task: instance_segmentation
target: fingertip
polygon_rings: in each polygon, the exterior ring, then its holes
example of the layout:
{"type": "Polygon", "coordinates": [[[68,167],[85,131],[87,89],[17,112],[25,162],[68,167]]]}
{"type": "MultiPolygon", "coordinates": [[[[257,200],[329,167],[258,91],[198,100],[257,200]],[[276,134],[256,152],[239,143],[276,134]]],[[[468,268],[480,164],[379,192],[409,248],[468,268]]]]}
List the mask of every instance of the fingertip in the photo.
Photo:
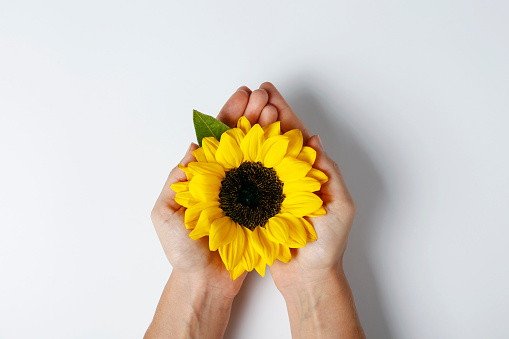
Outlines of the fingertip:
{"type": "Polygon", "coordinates": [[[267,101],[268,99],[268,91],[266,89],[260,88],[258,89],[256,89],[255,92],[258,92],[263,93],[262,96],[267,97],[267,101]]]}
{"type": "Polygon", "coordinates": [[[260,115],[258,123],[263,127],[272,123],[276,122],[278,118],[278,114],[277,109],[273,106],[269,104],[267,104],[263,109],[260,115]]]}
{"type": "Polygon", "coordinates": [[[318,145],[322,151],[323,149],[324,151],[324,147],[323,144],[319,135],[316,135],[317,143],[318,141],[318,145]]]}
{"type": "Polygon", "coordinates": [[[314,135],[307,138],[306,145],[312,147],[316,151],[322,153],[326,153],[323,144],[319,135],[314,135]]]}
{"type": "Polygon", "coordinates": [[[274,88],[275,90],[275,86],[272,83],[267,81],[268,82],[263,82],[260,86],[259,88],[261,89],[274,88]]]}
{"type": "Polygon", "coordinates": [[[282,132],[286,132],[293,129],[298,129],[302,131],[305,142],[311,135],[307,128],[298,116],[294,112],[286,101],[281,94],[271,82],[265,82],[260,85],[260,88],[266,90],[269,96],[268,103],[272,105],[277,108],[278,114],[278,118],[281,122],[281,128],[282,132]]]}
{"type": "Polygon", "coordinates": [[[246,86],[242,86],[238,88],[237,91],[243,91],[247,93],[248,95],[252,93],[252,91],[246,86]]]}
{"type": "Polygon", "coordinates": [[[307,146],[311,147],[316,150],[314,151],[321,152],[325,152],[319,136],[317,135],[312,135],[307,141],[307,146]]]}
{"type": "Polygon", "coordinates": [[[219,113],[217,119],[221,121],[230,127],[235,127],[239,118],[241,117],[247,106],[250,98],[250,92],[249,88],[243,89],[242,90],[243,86],[233,94],[225,104],[219,113]]]}
{"type": "Polygon", "coordinates": [[[269,97],[268,92],[264,89],[257,89],[249,96],[249,100],[245,110],[244,115],[250,122],[252,125],[258,122],[261,113],[263,109],[266,105],[268,101],[269,97]]]}
{"type": "Polygon", "coordinates": [[[184,166],[187,166],[190,162],[195,161],[196,161],[196,159],[192,153],[195,150],[199,148],[199,146],[193,142],[192,142],[188,148],[185,155],[181,161],[180,164],[184,166]]]}
{"type": "Polygon", "coordinates": [[[324,171],[330,179],[331,172],[334,168],[334,162],[328,155],[322,145],[320,137],[317,135],[313,135],[307,140],[306,145],[313,148],[317,152],[317,156],[313,167],[315,167],[320,170],[324,171]]]}

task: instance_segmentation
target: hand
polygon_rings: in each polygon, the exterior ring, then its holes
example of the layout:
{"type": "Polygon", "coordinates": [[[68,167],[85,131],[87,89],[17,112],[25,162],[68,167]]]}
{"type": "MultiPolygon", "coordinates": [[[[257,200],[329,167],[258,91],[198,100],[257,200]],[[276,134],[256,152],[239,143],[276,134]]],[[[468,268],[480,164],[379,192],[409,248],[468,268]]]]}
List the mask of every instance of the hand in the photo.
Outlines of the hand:
{"type": "MultiPolygon", "coordinates": [[[[326,173],[329,179],[321,188],[320,192],[327,214],[321,217],[309,218],[317,233],[317,240],[308,244],[302,248],[292,250],[292,259],[289,263],[275,262],[270,268],[275,283],[285,299],[288,310],[293,338],[320,338],[324,337],[365,338],[356,310],[351,291],[342,267],[342,260],[347,244],[348,235],[354,219],[356,208],[343,180],[337,164],[327,155],[318,136],[311,137],[310,132],[289,106],[274,86],[270,83],[265,83],[251,94],[248,106],[253,106],[244,113],[252,124],[258,123],[262,126],[280,120],[282,133],[296,128],[302,131],[304,143],[316,150],[317,156],[314,166],[326,173]]],[[[237,112],[230,122],[230,126],[242,115],[237,112]]]]}
{"type": "MultiPolygon", "coordinates": [[[[353,223],[356,208],[343,180],[338,166],[326,153],[318,136],[311,136],[308,129],[296,115],[277,90],[271,83],[265,83],[260,86],[268,95],[267,106],[271,111],[275,109],[283,133],[296,128],[302,131],[305,144],[315,149],[317,156],[314,166],[328,175],[329,180],[322,186],[319,193],[323,201],[327,214],[323,216],[309,218],[317,233],[317,240],[300,249],[292,249],[292,258],[289,263],[275,262],[270,268],[273,279],[286,301],[293,338],[340,338],[365,338],[357,313],[350,288],[342,267],[342,259],[347,246],[348,235],[353,223]]],[[[265,107],[258,116],[258,121],[263,124],[267,118],[263,116],[265,111],[265,107]]]]}
{"type": "MultiPolygon", "coordinates": [[[[290,288],[319,281],[328,277],[332,271],[340,270],[342,273],[342,258],[347,246],[348,235],[352,226],[356,211],[356,207],[347,189],[338,166],[326,153],[318,136],[312,136],[307,128],[290,107],[272,83],[265,83],[260,86],[268,95],[268,104],[261,112],[258,118],[259,123],[264,123],[268,118],[263,116],[266,109],[271,111],[276,110],[277,118],[281,123],[281,129],[283,133],[296,128],[302,131],[304,139],[304,144],[313,148],[317,151],[317,157],[314,166],[328,175],[329,180],[321,188],[320,192],[327,214],[323,216],[310,218],[310,222],[314,225],[317,235],[317,241],[308,243],[305,247],[298,249],[292,249],[292,259],[288,264],[277,261],[270,268],[271,274],[278,289],[284,294],[290,288]]],[[[271,122],[276,120],[271,116],[271,122]]]]}
{"type": "MultiPolygon", "coordinates": [[[[194,338],[222,338],[226,328],[231,310],[233,299],[238,292],[245,277],[245,273],[232,282],[230,276],[219,256],[218,252],[210,252],[206,237],[195,241],[189,237],[190,230],[185,228],[185,209],[175,202],[176,193],[170,188],[173,183],[187,180],[184,172],[176,166],[171,172],[151,213],[152,220],[166,255],[174,269],[162,294],[152,322],[146,332],[145,338],[177,337],[194,338]]],[[[229,99],[219,114],[220,119],[231,126],[236,123],[235,117],[245,114],[250,114],[258,105],[264,106],[266,102],[259,104],[260,91],[256,91],[251,97],[251,91],[247,88],[241,88],[229,99]]],[[[195,159],[191,152],[198,147],[192,143],[181,162],[184,166],[195,159]]]]}
{"type": "MultiPolygon", "coordinates": [[[[190,230],[186,229],[184,222],[185,209],[175,202],[175,193],[169,186],[174,183],[187,180],[184,172],[176,166],[170,173],[159,197],[156,202],[151,214],[151,218],[167,258],[173,268],[173,272],[186,277],[186,280],[204,284],[228,298],[233,298],[238,292],[245,277],[246,273],[234,281],[231,281],[229,273],[226,269],[217,251],[213,252],[209,251],[208,238],[202,238],[198,240],[194,240],[189,237],[190,230]]],[[[236,125],[237,119],[244,114],[249,117],[259,106],[264,107],[267,101],[259,100],[261,92],[263,98],[263,91],[256,91],[251,95],[251,91],[246,87],[241,87],[226,103],[219,114],[218,119],[231,126],[236,125]]],[[[180,164],[185,166],[190,162],[196,160],[191,152],[199,147],[195,144],[191,144],[180,164]]]]}

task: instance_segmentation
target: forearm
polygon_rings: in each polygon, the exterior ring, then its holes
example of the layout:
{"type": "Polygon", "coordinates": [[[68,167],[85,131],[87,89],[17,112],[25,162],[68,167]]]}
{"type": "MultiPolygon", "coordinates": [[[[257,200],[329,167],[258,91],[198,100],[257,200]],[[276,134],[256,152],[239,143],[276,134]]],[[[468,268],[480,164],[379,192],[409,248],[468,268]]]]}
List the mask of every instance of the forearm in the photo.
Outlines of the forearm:
{"type": "Polygon", "coordinates": [[[233,299],[224,297],[221,292],[210,287],[204,282],[179,272],[173,271],[167,284],[164,289],[153,320],[146,333],[144,338],[222,338],[226,328],[229,318],[233,299]]]}
{"type": "Polygon", "coordinates": [[[352,293],[345,275],[342,268],[338,268],[326,273],[324,277],[312,283],[298,284],[283,293],[287,305],[290,321],[292,336],[294,338],[365,338],[357,313],[352,293]]]}

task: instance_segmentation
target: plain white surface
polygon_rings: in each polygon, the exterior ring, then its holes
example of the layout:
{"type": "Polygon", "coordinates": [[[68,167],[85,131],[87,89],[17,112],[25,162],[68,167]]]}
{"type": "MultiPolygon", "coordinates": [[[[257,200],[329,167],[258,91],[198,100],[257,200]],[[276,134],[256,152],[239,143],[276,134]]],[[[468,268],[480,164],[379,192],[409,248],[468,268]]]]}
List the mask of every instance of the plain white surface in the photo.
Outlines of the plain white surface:
{"type": "MultiPolygon", "coordinates": [[[[170,169],[177,163],[193,139],[192,108],[214,115],[241,84],[255,88],[264,81],[272,81],[339,163],[359,209],[345,259],[346,270],[366,334],[372,338],[509,338],[508,199],[509,56],[508,1],[259,1],[255,2],[197,1],[100,1],[1,1],[0,12],[0,338],[141,338],[148,325],[170,270],[150,221],[149,214],[170,169]]],[[[273,285],[270,274],[263,279],[251,273],[236,300],[226,338],[290,338],[290,331],[284,301],[273,285]]]]}

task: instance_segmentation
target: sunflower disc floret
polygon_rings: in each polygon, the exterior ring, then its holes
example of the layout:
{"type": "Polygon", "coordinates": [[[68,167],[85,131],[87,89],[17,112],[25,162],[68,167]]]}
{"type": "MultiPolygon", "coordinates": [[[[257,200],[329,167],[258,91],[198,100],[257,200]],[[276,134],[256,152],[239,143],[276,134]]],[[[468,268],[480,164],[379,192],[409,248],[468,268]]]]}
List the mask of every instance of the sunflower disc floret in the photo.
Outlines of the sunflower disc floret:
{"type": "Polygon", "coordinates": [[[233,221],[251,230],[259,226],[264,226],[268,220],[279,213],[281,209],[281,205],[284,199],[283,188],[283,183],[279,179],[274,169],[264,167],[261,162],[244,162],[237,168],[229,170],[221,183],[221,187],[219,195],[220,207],[224,212],[226,216],[230,217],[233,221]]]}
{"type": "Polygon", "coordinates": [[[209,247],[211,251],[218,251],[233,281],[244,272],[255,269],[264,277],[266,265],[272,265],[276,259],[288,263],[291,259],[290,248],[299,248],[305,246],[308,241],[315,241],[317,237],[313,226],[306,218],[320,216],[326,213],[321,199],[316,193],[328,178],[324,173],[313,167],[316,157],[316,150],[304,145],[301,131],[296,129],[281,134],[279,121],[264,127],[256,124],[252,127],[246,117],[240,117],[236,128],[232,128],[221,135],[220,141],[212,137],[203,138],[201,147],[193,152],[197,161],[190,163],[187,167],[179,166],[185,172],[188,180],[174,184],[170,187],[177,193],[175,199],[179,204],[185,207],[185,226],[193,231],[188,235],[195,240],[207,236],[209,237],[209,247]]]}

